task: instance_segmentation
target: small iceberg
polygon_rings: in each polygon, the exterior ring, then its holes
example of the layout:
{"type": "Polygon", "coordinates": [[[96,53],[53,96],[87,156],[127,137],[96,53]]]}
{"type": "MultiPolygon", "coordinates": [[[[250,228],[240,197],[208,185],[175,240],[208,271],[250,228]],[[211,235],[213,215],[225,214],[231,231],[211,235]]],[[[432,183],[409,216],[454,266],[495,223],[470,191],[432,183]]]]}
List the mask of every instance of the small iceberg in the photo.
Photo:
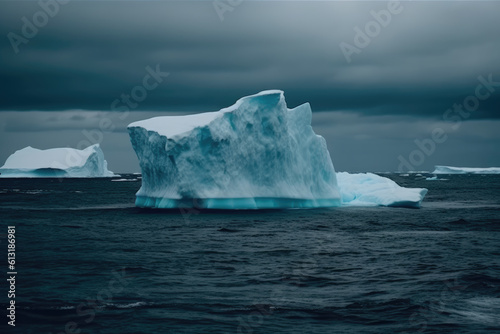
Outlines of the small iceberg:
{"type": "Polygon", "coordinates": [[[465,167],[461,167],[443,166],[437,165],[434,170],[432,174],[500,174],[500,167],[477,168],[465,167]]]}
{"type": "Polygon", "coordinates": [[[0,177],[15,178],[32,178],[69,177],[74,178],[97,177],[113,177],[117,175],[107,169],[107,164],[99,144],[95,144],[81,150],[70,148],[56,148],[44,150],[37,149],[30,146],[17,151],[7,158],[6,162],[0,169],[0,177]]]}
{"type": "Polygon", "coordinates": [[[416,208],[420,207],[421,203],[427,192],[426,188],[405,188],[400,186],[395,182],[387,178],[371,173],[350,174],[345,172],[337,172],[337,180],[342,197],[342,205],[349,206],[392,206],[416,208]]]}

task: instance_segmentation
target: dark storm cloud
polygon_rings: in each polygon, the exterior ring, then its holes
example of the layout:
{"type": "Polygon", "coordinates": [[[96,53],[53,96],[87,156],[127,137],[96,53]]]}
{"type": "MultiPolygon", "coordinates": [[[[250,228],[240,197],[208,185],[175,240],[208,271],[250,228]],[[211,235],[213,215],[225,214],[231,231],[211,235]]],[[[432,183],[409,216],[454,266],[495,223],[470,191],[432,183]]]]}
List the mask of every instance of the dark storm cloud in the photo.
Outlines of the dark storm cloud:
{"type": "MultiPolygon", "coordinates": [[[[14,133],[17,132],[30,133],[35,132],[58,131],[73,130],[81,135],[83,131],[98,131],[102,133],[111,132],[120,132],[127,133],[127,124],[147,118],[161,116],[164,114],[157,112],[150,112],[144,111],[125,114],[118,113],[77,110],[68,110],[64,112],[37,111],[33,112],[2,112],[0,120],[0,129],[4,132],[14,133]],[[110,126],[103,127],[102,119],[106,119],[107,123],[111,123],[110,126]]],[[[171,112],[171,116],[184,115],[187,113],[171,112]]]]}
{"type": "MultiPolygon", "coordinates": [[[[486,77],[491,73],[495,81],[500,81],[500,41],[498,37],[500,4],[491,2],[429,3],[402,3],[404,10],[392,19],[360,54],[352,54],[352,63],[347,63],[338,44],[342,42],[354,44],[354,26],[362,27],[373,18],[369,11],[387,8],[387,2],[244,2],[231,12],[226,12],[222,23],[210,1],[200,2],[71,2],[61,7],[58,14],[15,54],[7,37],[2,38],[0,73],[3,85],[0,98],[2,110],[65,110],[70,109],[109,110],[111,103],[123,93],[129,94],[133,87],[142,83],[146,66],[159,66],[171,74],[138,105],[137,110],[196,111],[219,109],[232,103],[241,96],[272,88],[284,89],[291,107],[310,100],[314,110],[353,111],[369,115],[402,114],[440,118],[453,103],[461,103],[465,97],[474,93],[480,75],[486,77]]],[[[3,37],[9,32],[20,33],[22,16],[30,17],[40,8],[36,2],[1,2],[0,32],[3,37]]],[[[498,93],[483,101],[473,118],[497,118],[500,97],[498,93]]]]}

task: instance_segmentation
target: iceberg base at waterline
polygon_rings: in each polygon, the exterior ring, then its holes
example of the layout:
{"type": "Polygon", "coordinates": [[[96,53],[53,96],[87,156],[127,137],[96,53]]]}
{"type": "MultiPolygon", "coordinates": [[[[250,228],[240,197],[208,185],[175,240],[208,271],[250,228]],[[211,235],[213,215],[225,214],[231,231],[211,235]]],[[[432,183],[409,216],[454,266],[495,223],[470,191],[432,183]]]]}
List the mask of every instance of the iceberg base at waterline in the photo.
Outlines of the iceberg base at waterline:
{"type": "Polygon", "coordinates": [[[186,198],[182,199],[154,198],[137,195],[136,200],[136,206],[146,208],[163,208],[167,209],[180,208],[217,209],[264,209],[297,208],[320,208],[346,206],[358,207],[375,206],[381,206],[415,208],[419,208],[427,192],[426,188],[406,188],[387,178],[370,173],[351,174],[346,172],[338,172],[336,175],[342,201],[327,199],[315,199],[273,198],[186,198]]]}
{"type": "Polygon", "coordinates": [[[107,164],[99,144],[95,144],[81,150],[70,148],[56,148],[44,150],[37,149],[30,146],[17,151],[7,158],[6,162],[0,169],[0,177],[17,178],[49,178],[53,177],[57,178],[62,177],[78,178],[93,177],[112,177],[117,175],[107,169],[107,164]]]}
{"type": "Polygon", "coordinates": [[[215,209],[228,210],[232,210],[236,209],[241,210],[266,209],[301,208],[336,207],[340,205],[338,199],[306,199],[284,198],[275,198],[271,197],[267,198],[256,197],[252,198],[187,198],[180,199],[160,198],[153,198],[145,196],[141,196],[137,195],[135,204],[139,207],[148,208],[161,208],[165,209],[182,208],[215,209]]]}

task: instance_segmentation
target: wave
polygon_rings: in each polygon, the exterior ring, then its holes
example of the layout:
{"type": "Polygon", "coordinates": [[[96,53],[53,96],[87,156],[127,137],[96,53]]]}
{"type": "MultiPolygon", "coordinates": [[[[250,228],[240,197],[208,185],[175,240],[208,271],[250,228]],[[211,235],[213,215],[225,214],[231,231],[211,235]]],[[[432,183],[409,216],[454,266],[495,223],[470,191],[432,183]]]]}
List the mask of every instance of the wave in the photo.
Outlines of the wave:
{"type": "Polygon", "coordinates": [[[70,191],[53,190],[43,189],[20,189],[14,188],[16,189],[0,189],[0,194],[26,194],[30,195],[47,194],[53,194],[72,193],[83,193],[83,191],[76,190],[70,191]]]}
{"type": "Polygon", "coordinates": [[[500,298],[488,297],[476,297],[464,300],[462,303],[447,307],[442,310],[448,313],[452,319],[460,323],[475,323],[490,326],[500,326],[500,317],[498,316],[500,313],[500,298]]]}
{"type": "MultiPolygon", "coordinates": [[[[152,306],[156,307],[159,306],[165,306],[165,304],[152,302],[138,301],[123,303],[100,303],[96,304],[99,308],[106,309],[125,309],[145,307],[152,306]]],[[[35,312],[39,311],[43,313],[49,311],[67,311],[76,310],[79,305],[85,302],[81,301],[77,302],[73,305],[46,306],[38,306],[41,303],[36,303],[37,306],[20,306],[18,308],[19,310],[23,310],[35,312]]]]}

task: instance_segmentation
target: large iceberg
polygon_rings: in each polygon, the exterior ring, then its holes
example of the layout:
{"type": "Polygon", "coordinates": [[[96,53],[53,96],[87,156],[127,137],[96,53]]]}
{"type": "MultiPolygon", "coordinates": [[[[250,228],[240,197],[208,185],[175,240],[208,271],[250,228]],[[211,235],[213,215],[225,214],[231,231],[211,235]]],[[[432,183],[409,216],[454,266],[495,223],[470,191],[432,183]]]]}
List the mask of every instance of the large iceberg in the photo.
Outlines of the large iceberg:
{"type": "Polygon", "coordinates": [[[17,151],[7,158],[6,162],[0,169],[1,177],[111,177],[116,175],[107,169],[107,164],[99,144],[95,144],[82,150],[67,148],[56,148],[44,150],[37,149],[30,146],[17,151]]]}
{"type": "Polygon", "coordinates": [[[500,167],[477,168],[464,167],[460,167],[444,166],[436,165],[433,174],[500,174],[500,167]]]}
{"type": "MultiPolygon", "coordinates": [[[[419,190],[420,198],[415,197],[416,192],[406,192],[399,188],[399,192],[392,197],[381,194],[383,188],[388,189],[386,180],[375,194],[356,201],[363,187],[352,191],[349,196],[341,195],[335,171],[324,138],[315,134],[311,126],[312,111],[308,103],[288,110],[282,91],[272,90],[239,99],[233,106],[218,111],[185,116],[163,116],[132,123],[128,127],[132,145],[138,157],[143,176],[142,185],[136,196],[136,205],[140,207],[165,208],[183,208],[191,207],[221,209],[307,208],[314,207],[335,207],[347,203],[367,205],[396,205],[400,203],[418,207],[425,193],[419,190]]],[[[362,182],[355,177],[352,182],[362,182]]]]}
{"type": "Polygon", "coordinates": [[[309,105],[305,104],[293,109],[287,109],[282,91],[267,91],[240,99],[232,106],[219,111],[186,116],[163,116],[133,123],[128,126],[132,144],[138,156],[142,173],[142,186],[137,194],[136,205],[144,207],[170,208],[195,205],[204,208],[224,208],[252,209],[286,207],[327,207],[340,205],[340,196],[336,182],[335,173],[324,139],[314,133],[310,124],[312,115],[309,105]]]}

